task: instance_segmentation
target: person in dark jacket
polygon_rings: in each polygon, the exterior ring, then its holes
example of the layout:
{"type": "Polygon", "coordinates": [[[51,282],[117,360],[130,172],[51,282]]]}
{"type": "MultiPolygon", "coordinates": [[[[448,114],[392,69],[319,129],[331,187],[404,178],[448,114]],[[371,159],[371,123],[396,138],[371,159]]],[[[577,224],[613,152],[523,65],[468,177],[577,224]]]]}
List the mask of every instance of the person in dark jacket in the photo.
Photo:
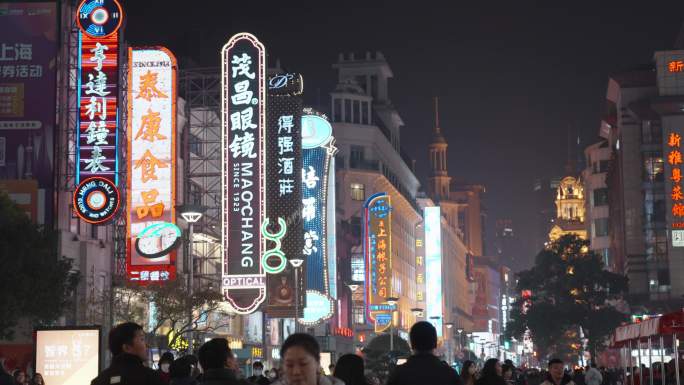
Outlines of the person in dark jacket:
{"type": "Polygon", "coordinates": [[[189,356],[184,356],[173,361],[169,367],[170,385],[197,385],[198,383],[196,379],[192,374],[192,365],[189,356]]]}
{"type": "Polygon", "coordinates": [[[238,379],[236,375],[238,367],[236,359],[228,345],[228,340],[221,338],[215,338],[201,345],[198,354],[199,362],[203,370],[201,385],[239,385],[248,384],[247,382],[238,379]]]}
{"type": "Polygon", "coordinates": [[[164,383],[168,384],[170,380],[170,367],[174,360],[173,353],[169,352],[164,352],[160,358],[158,362],[158,368],[157,372],[161,378],[164,382],[164,383]]]}
{"type": "Polygon", "coordinates": [[[365,367],[363,358],[355,354],[345,354],[338,359],[333,376],[343,381],[345,385],[369,385],[365,377],[365,367]]]}
{"type": "Polygon", "coordinates": [[[14,385],[14,378],[8,373],[6,371],[2,362],[0,362],[0,385],[14,385]]]}
{"type": "Polygon", "coordinates": [[[130,322],[126,322],[115,327],[109,334],[109,349],[113,356],[111,365],[92,381],[90,385],[164,385],[163,381],[155,371],[143,365],[144,360],[146,360],[148,354],[144,331],[140,325],[130,322]]]}
{"type": "Polygon", "coordinates": [[[476,385],[507,385],[502,375],[502,366],[499,360],[495,358],[489,358],[485,363],[481,372],[480,376],[476,382],[476,385]]]}
{"type": "Polygon", "coordinates": [[[252,376],[248,377],[247,379],[250,383],[258,385],[268,385],[272,382],[263,374],[263,364],[259,361],[254,361],[252,365],[252,376]]]}
{"type": "Polygon", "coordinates": [[[431,323],[425,321],[421,321],[414,324],[410,331],[410,341],[414,354],[403,364],[396,367],[390,374],[387,385],[412,385],[419,384],[442,385],[461,385],[460,379],[455,370],[442,362],[432,353],[437,345],[437,335],[436,330],[431,323]]]}

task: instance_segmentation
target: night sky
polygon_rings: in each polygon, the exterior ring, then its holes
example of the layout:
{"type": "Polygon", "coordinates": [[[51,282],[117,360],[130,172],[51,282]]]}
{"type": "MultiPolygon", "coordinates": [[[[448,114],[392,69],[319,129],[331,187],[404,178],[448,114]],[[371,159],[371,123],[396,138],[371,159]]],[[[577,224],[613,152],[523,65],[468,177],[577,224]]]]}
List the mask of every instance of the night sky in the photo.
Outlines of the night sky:
{"type": "Polygon", "coordinates": [[[496,218],[512,218],[515,231],[525,246],[528,264],[532,261],[531,233],[536,223],[532,186],[534,179],[563,174],[567,156],[568,130],[579,134],[584,146],[596,141],[609,74],[650,64],[654,51],[671,49],[684,19],[684,1],[487,1],[470,2],[324,1],[223,1],[185,2],[183,7],[170,7],[168,1],[121,1],[127,13],[126,39],[133,45],[165,45],[181,59],[191,58],[199,67],[219,66],[220,47],[236,32],[252,32],[265,44],[271,61],[278,57],[284,69],[303,73],[307,101],[313,104],[326,103],[337,78],[332,66],[340,52],[356,52],[358,58],[366,51],[383,51],[395,75],[390,82],[390,97],[406,124],[402,131],[402,146],[417,160],[418,176],[424,182],[428,171],[427,146],[434,123],[432,97],[440,96],[441,125],[449,146],[449,172],[454,179],[485,185],[490,229],[488,243],[492,242],[491,229],[496,218]]]}

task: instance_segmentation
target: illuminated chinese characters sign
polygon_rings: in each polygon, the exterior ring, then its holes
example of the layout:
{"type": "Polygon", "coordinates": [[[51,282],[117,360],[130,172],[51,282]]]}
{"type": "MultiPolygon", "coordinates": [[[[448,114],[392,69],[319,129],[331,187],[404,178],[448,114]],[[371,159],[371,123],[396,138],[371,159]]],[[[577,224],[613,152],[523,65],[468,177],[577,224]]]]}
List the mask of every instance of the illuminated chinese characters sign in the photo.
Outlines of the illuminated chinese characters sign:
{"type": "Polygon", "coordinates": [[[392,261],[391,238],[391,203],[390,196],[385,193],[379,193],[370,197],[365,203],[365,232],[366,274],[366,301],[368,308],[368,315],[376,324],[376,331],[382,331],[391,324],[391,312],[381,307],[391,295],[392,291],[391,282],[392,261]],[[378,328],[379,323],[384,327],[378,328]]]}
{"type": "MultiPolygon", "coordinates": [[[[254,35],[241,33],[232,37],[222,49],[222,227],[223,261],[223,291],[226,299],[237,313],[246,314],[253,313],[266,298],[266,275],[261,259],[266,249],[266,239],[261,233],[261,226],[265,219],[266,210],[265,175],[265,97],[266,93],[265,76],[265,48],[254,35]]],[[[277,224],[277,218],[272,221],[277,224]]]]}
{"type": "MultiPolygon", "coordinates": [[[[295,275],[293,269],[286,269],[289,258],[303,258],[303,229],[300,216],[302,193],[301,173],[302,165],[301,117],[302,109],[302,80],[300,74],[287,73],[270,76],[268,83],[268,100],[266,142],[265,146],[266,150],[267,167],[266,171],[267,219],[270,233],[285,230],[277,241],[273,241],[267,236],[267,251],[263,254],[262,263],[267,275],[268,294],[266,304],[269,317],[295,317],[295,309],[298,302],[300,311],[305,306],[305,290],[299,290],[299,302],[295,301],[295,275]]],[[[305,264],[299,270],[306,271],[305,264]]]]}
{"type": "Polygon", "coordinates": [[[443,320],[442,307],[442,256],[441,233],[441,211],[440,207],[424,207],[425,237],[425,281],[427,297],[426,298],[426,317],[435,326],[438,336],[442,336],[442,324],[443,320]]]}
{"type": "Polygon", "coordinates": [[[329,259],[331,254],[330,246],[327,241],[328,223],[328,188],[331,177],[330,167],[332,159],[337,150],[334,144],[331,125],[324,117],[311,113],[307,113],[302,118],[302,137],[303,159],[301,174],[302,197],[301,202],[301,215],[303,226],[303,247],[301,251],[306,262],[305,278],[306,296],[306,306],[304,310],[304,317],[299,321],[305,324],[313,324],[332,317],[333,311],[333,302],[331,298],[330,273],[329,259]]]}
{"type": "Polygon", "coordinates": [[[680,60],[674,60],[668,62],[668,72],[673,73],[684,72],[684,61],[680,60]]]}
{"type": "Polygon", "coordinates": [[[128,240],[126,268],[128,279],[142,283],[173,279],[176,274],[174,245],[178,242],[175,207],[176,181],[176,61],[174,55],[163,47],[129,49],[128,142],[128,199],[127,212],[128,240]],[[161,222],[172,226],[158,227],[161,222]],[[174,231],[163,232],[164,227],[174,231]]]}
{"type": "Polygon", "coordinates": [[[76,164],[75,181],[78,186],[74,194],[74,209],[81,218],[91,223],[96,224],[107,222],[113,217],[118,207],[118,192],[106,193],[115,190],[118,183],[118,125],[119,121],[118,106],[119,85],[118,72],[119,29],[123,17],[121,7],[116,0],[93,0],[81,2],[76,15],[79,28],[78,90],[77,94],[79,110],[77,114],[76,151],[76,164]],[[102,188],[106,195],[88,193],[84,187],[95,182],[102,188]],[[115,198],[117,204],[111,204],[115,198]]]}

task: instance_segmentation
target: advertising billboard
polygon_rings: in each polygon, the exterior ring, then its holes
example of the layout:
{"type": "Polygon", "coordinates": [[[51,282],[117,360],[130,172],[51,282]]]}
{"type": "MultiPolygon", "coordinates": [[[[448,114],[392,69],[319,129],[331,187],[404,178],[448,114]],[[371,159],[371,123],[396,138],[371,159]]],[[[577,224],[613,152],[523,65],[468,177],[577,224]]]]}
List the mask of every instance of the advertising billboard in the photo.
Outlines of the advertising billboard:
{"type": "Polygon", "coordinates": [[[442,256],[441,233],[441,211],[440,207],[424,207],[425,237],[425,279],[426,293],[429,293],[426,298],[426,319],[434,325],[437,331],[438,337],[442,335],[443,312],[442,307],[442,256]]]}
{"type": "Polygon", "coordinates": [[[76,129],[76,161],[75,180],[77,187],[74,193],[73,203],[75,212],[85,221],[94,224],[102,224],[111,220],[119,207],[120,196],[117,188],[119,171],[118,148],[119,113],[119,29],[123,20],[122,8],[116,0],[83,0],[77,9],[76,18],[79,28],[79,43],[77,99],[78,110],[76,129]]]}
{"type": "Polygon", "coordinates": [[[32,201],[30,210],[36,214],[30,218],[39,224],[52,223],[53,208],[51,199],[54,181],[54,156],[56,81],[56,66],[58,26],[57,2],[2,2],[0,8],[0,180],[36,180],[38,185],[37,194],[41,196],[40,200],[32,201]]]}
{"type": "Polygon", "coordinates": [[[35,372],[41,373],[45,384],[56,385],[87,384],[99,374],[100,349],[100,329],[95,327],[89,328],[82,328],[37,330],[35,344],[35,372]]]}
{"type": "Polygon", "coordinates": [[[266,62],[264,46],[256,37],[248,33],[239,33],[230,38],[222,50],[222,222],[223,274],[222,287],[225,298],[237,313],[246,314],[253,313],[266,298],[266,273],[261,262],[261,258],[266,249],[266,238],[261,235],[261,227],[266,215],[265,171],[266,167],[265,144],[266,116],[265,112],[266,92],[265,78],[266,62]]]}
{"type": "Polygon", "coordinates": [[[176,272],[174,248],[180,243],[180,232],[176,226],[176,97],[177,68],[175,56],[165,47],[129,48],[128,109],[128,144],[127,201],[127,247],[126,270],[128,279],[142,283],[174,279],[176,272]]]}
{"type": "MultiPolygon", "coordinates": [[[[332,299],[330,281],[337,277],[330,277],[330,258],[334,253],[334,248],[331,255],[330,244],[328,240],[328,206],[329,202],[328,187],[331,182],[330,168],[333,157],[337,151],[332,134],[332,127],[325,117],[308,109],[302,117],[302,135],[303,163],[301,179],[302,188],[301,211],[301,216],[303,224],[303,252],[306,265],[305,273],[299,276],[306,280],[300,283],[302,287],[306,287],[306,305],[304,309],[303,316],[299,321],[304,324],[314,324],[331,317],[334,312],[334,303],[332,299]]],[[[334,221],[334,217],[329,219],[334,221]]]]}
{"type": "Polygon", "coordinates": [[[301,124],[303,82],[301,75],[293,73],[284,73],[271,76],[268,82],[268,100],[266,142],[266,168],[267,224],[266,233],[261,232],[267,239],[267,250],[262,257],[262,264],[267,273],[268,296],[266,304],[269,317],[295,317],[295,308],[298,303],[301,310],[305,303],[304,290],[299,291],[299,302],[295,301],[295,273],[288,262],[289,258],[303,258],[303,231],[300,212],[300,204],[302,197],[301,171],[302,167],[301,124]]]}
{"type": "Polygon", "coordinates": [[[368,198],[364,206],[365,225],[364,244],[364,249],[366,256],[366,301],[368,317],[375,323],[376,332],[384,331],[391,325],[392,315],[392,305],[387,304],[387,298],[392,295],[392,281],[391,277],[392,267],[391,215],[391,197],[386,193],[382,192],[373,195],[368,198]]]}

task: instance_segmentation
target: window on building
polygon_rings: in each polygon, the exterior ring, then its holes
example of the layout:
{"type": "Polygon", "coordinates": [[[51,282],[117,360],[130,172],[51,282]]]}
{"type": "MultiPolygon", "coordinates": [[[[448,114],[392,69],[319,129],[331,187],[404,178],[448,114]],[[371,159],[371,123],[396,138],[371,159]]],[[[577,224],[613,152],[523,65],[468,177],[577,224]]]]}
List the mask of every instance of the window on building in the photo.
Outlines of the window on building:
{"type": "Polygon", "coordinates": [[[353,123],[361,124],[362,123],[361,118],[361,114],[360,101],[358,100],[353,100],[353,123]]]}
{"type": "Polygon", "coordinates": [[[366,124],[370,125],[369,112],[369,102],[362,102],[361,107],[361,124],[366,124]]]}
{"type": "Polygon", "coordinates": [[[607,172],[610,162],[609,160],[600,160],[598,163],[598,172],[601,173],[607,172]]]}
{"type": "Polygon", "coordinates": [[[352,316],[354,324],[364,324],[365,322],[365,317],[364,313],[365,311],[365,307],[361,304],[362,305],[357,305],[355,304],[352,308],[352,316]]]}
{"type": "Polygon", "coordinates": [[[600,206],[607,205],[608,203],[608,189],[606,188],[598,188],[600,189],[595,189],[593,192],[593,206],[600,206]]]}
{"type": "Polygon", "coordinates": [[[351,183],[350,187],[352,200],[363,201],[365,198],[365,187],[363,184],[357,183],[351,183]]]}
{"type": "Polygon", "coordinates": [[[655,121],[644,121],[642,124],[642,144],[657,144],[662,143],[662,130],[659,122],[655,121]]]}
{"type": "Polygon", "coordinates": [[[352,101],[348,99],[344,99],[344,112],[345,116],[344,117],[344,121],[350,123],[352,122],[352,101]]]}
{"type": "Polygon", "coordinates": [[[670,285],[670,278],[669,269],[665,268],[666,269],[659,269],[657,275],[658,273],[658,281],[659,285],[670,285]]]}
{"type": "Polygon", "coordinates": [[[333,121],[336,122],[341,122],[342,120],[342,100],[337,98],[336,97],[333,101],[333,113],[334,111],[333,117],[333,121]]]}
{"type": "Polygon", "coordinates": [[[608,218],[599,218],[594,220],[594,237],[608,236],[608,218]]]}
{"type": "Polygon", "coordinates": [[[91,239],[98,239],[98,230],[99,226],[92,224],[90,226],[91,233],[90,235],[91,239]]]}
{"type": "Polygon", "coordinates": [[[661,152],[646,152],[643,156],[644,162],[644,180],[650,182],[660,182],[664,181],[663,175],[664,171],[664,163],[661,152]]]}
{"type": "Polygon", "coordinates": [[[378,98],[378,79],[377,75],[372,75],[370,76],[371,86],[371,96],[377,100],[378,98]]]}
{"type": "Polygon", "coordinates": [[[365,155],[364,154],[364,148],[363,146],[351,145],[350,148],[350,168],[359,168],[361,167],[364,160],[365,155]]]}
{"type": "Polygon", "coordinates": [[[364,259],[362,254],[353,254],[351,260],[351,280],[357,282],[361,282],[365,281],[365,266],[364,259]]]}
{"type": "Polygon", "coordinates": [[[199,186],[191,182],[189,184],[189,199],[192,204],[197,205],[201,205],[202,203],[202,194],[199,186]]]}

